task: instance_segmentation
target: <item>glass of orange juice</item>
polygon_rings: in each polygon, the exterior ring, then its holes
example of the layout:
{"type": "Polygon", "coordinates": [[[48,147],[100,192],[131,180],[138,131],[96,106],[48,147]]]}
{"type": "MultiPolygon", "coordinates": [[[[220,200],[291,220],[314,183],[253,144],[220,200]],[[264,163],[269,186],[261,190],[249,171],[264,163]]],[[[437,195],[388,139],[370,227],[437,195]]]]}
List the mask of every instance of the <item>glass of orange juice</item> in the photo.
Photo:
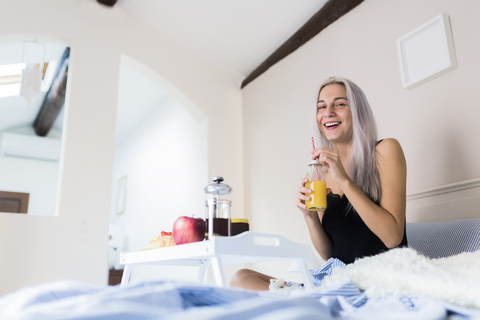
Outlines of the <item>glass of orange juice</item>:
{"type": "Polygon", "coordinates": [[[308,210],[313,211],[322,211],[326,209],[327,205],[327,201],[326,196],[327,192],[326,183],[323,177],[322,172],[322,166],[317,160],[313,160],[309,162],[309,171],[307,175],[308,182],[305,183],[305,187],[313,191],[304,195],[311,197],[310,199],[305,201],[308,210]]]}

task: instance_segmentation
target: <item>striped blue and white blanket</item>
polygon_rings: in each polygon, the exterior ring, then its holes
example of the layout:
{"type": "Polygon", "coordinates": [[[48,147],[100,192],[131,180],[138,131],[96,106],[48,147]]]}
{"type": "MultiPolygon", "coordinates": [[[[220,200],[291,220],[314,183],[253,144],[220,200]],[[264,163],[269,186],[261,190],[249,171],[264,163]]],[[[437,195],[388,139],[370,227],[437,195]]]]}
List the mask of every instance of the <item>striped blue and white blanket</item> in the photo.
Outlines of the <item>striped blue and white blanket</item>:
{"type": "Polygon", "coordinates": [[[361,285],[355,277],[342,281],[326,281],[331,277],[335,280],[343,272],[354,269],[356,263],[347,267],[340,261],[331,259],[321,269],[311,272],[316,284],[322,284],[312,291],[285,290],[266,292],[259,292],[230,288],[222,288],[201,284],[166,281],[146,282],[122,288],[118,286],[96,286],[81,282],[65,280],[23,288],[0,298],[0,319],[14,320],[19,319],[51,320],[88,319],[119,319],[187,319],[204,320],[226,319],[230,320],[251,319],[260,320],[273,319],[277,320],[296,319],[306,320],[313,319],[417,319],[421,320],[438,319],[480,319],[480,309],[463,306],[421,293],[395,294],[387,292],[383,295],[372,296],[365,288],[359,289],[361,285]]]}

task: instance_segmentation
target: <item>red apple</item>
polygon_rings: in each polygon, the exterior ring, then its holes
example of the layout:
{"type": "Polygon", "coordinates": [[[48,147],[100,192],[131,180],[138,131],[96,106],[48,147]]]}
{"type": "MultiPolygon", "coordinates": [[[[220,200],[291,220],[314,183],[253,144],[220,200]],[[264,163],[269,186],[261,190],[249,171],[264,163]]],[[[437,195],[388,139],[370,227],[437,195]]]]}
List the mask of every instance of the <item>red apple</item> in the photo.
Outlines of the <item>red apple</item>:
{"type": "Polygon", "coordinates": [[[201,218],[197,218],[184,216],[180,216],[175,222],[173,226],[173,236],[174,240],[177,245],[204,240],[205,236],[206,228],[205,221],[201,218]]]}

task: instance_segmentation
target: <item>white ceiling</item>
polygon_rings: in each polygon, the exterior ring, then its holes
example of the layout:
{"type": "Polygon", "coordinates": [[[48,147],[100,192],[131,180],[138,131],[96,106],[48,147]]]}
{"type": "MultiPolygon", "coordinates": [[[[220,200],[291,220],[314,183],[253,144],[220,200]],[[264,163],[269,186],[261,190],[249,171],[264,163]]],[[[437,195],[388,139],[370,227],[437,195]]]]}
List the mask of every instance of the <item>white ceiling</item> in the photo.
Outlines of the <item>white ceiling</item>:
{"type": "Polygon", "coordinates": [[[116,5],[130,11],[157,29],[191,49],[231,74],[237,76],[242,80],[292,35],[328,1],[326,0],[140,0],[119,0],[116,5]]]}
{"type": "MultiPolygon", "coordinates": [[[[140,0],[119,0],[116,5],[131,12],[155,28],[222,69],[242,80],[292,35],[314,14],[325,4],[328,0],[140,0]]],[[[157,89],[145,90],[136,84],[144,82],[130,70],[122,68],[120,74],[120,91],[117,118],[117,142],[121,141],[147,115],[167,97],[157,89]],[[140,98],[145,102],[141,104],[128,102],[140,98]]],[[[0,98],[0,131],[31,126],[42,103],[45,93],[36,97],[28,107],[21,96],[0,98]]],[[[17,63],[22,53],[23,42],[0,45],[0,64],[17,63]]],[[[47,61],[61,58],[64,48],[49,45],[47,49],[47,61]]],[[[53,127],[61,132],[63,111],[53,127]]],[[[144,83],[143,88],[150,88],[152,84],[144,83]]]]}

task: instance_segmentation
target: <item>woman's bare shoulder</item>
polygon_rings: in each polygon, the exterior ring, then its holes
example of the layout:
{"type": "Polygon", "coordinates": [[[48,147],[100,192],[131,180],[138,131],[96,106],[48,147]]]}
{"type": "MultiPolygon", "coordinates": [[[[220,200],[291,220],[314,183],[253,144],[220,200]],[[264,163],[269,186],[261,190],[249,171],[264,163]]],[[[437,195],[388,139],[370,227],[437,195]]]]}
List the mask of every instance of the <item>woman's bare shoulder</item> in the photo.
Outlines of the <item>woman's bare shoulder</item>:
{"type": "Polygon", "coordinates": [[[393,151],[397,150],[402,149],[400,144],[399,141],[394,138],[386,138],[382,140],[377,144],[376,149],[377,152],[388,151],[393,151]]]}
{"type": "Polygon", "coordinates": [[[376,147],[376,151],[379,157],[378,161],[379,160],[389,161],[397,161],[404,162],[405,157],[404,156],[403,150],[398,140],[391,138],[386,138],[381,141],[376,147]]]}

